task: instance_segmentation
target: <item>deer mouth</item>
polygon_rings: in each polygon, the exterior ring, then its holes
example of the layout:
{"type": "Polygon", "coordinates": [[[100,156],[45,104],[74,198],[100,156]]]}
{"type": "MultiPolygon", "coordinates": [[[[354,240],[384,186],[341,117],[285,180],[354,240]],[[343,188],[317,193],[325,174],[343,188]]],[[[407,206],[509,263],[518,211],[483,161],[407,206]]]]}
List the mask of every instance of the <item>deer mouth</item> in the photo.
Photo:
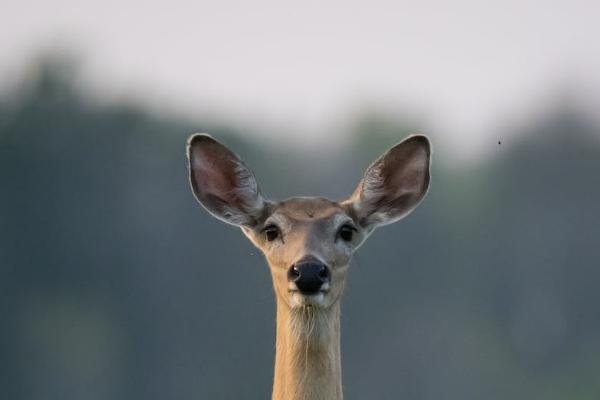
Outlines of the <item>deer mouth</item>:
{"type": "Polygon", "coordinates": [[[316,292],[312,293],[303,293],[298,290],[290,290],[289,292],[291,296],[291,305],[295,307],[311,306],[315,306],[317,307],[325,305],[325,301],[329,290],[320,290],[316,292]]]}
{"type": "Polygon", "coordinates": [[[320,286],[318,290],[312,291],[304,291],[299,288],[294,282],[289,282],[287,288],[289,293],[299,293],[303,295],[308,296],[316,295],[320,293],[321,293],[325,294],[329,292],[330,288],[330,283],[326,282],[321,285],[320,286]]]}

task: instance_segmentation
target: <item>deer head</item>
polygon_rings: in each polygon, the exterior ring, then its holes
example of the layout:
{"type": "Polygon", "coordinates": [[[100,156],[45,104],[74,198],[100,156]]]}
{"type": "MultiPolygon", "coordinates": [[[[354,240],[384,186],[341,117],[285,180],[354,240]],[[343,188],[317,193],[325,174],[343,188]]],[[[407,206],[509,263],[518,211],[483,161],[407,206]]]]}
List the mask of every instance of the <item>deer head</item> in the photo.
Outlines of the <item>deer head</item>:
{"type": "Polygon", "coordinates": [[[328,308],[337,303],[342,295],[349,263],[352,256],[375,228],[400,220],[411,212],[425,196],[430,182],[430,145],[427,137],[420,135],[411,136],[391,148],[369,166],[352,195],[347,200],[337,201],[315,197],[298,197],[280,201],[267,200],[261,192],[254,174],[235,153],[208,135],[197,134],[190,137],[187,148],[191,186],[198,201],[213,216],[226,223],[239,226],[252,243],[264,253],[269,265],[278,302],[285,304],[292,309],[304,307],[328,308]]]}

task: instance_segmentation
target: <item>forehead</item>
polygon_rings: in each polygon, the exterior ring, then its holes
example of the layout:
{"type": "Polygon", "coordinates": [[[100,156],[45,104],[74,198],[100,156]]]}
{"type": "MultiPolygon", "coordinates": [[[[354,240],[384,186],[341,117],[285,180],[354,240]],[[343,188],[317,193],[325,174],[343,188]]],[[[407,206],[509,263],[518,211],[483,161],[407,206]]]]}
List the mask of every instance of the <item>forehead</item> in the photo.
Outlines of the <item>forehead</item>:
{"type": "Polygon", "coordinates": [[[305,197],[296,197],[282,201],[275,205],[272,215],[280,214],[286,216],[287,218],[299,221],[311,221],[328,219],[337,215],[345,215],[345,211],[338,203],[325,198],[305,197]]]}

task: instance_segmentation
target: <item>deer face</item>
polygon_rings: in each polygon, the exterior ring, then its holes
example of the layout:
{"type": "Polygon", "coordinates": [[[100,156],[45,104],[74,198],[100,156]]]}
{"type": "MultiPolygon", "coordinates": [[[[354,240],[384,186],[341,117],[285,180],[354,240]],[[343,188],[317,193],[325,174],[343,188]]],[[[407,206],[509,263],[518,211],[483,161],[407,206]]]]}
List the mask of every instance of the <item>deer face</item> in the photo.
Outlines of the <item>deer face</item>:
{"type": "Polygon", "coordinates": [[[224,222],[239,226],[245,234],[266,256],[272,275],[276,296],[291,308],[310,306],[327,308],[339,301],[343,292],[347,270],[352,255],[376,227],[394,222],[404,217],[416,207],[425,195],[430,180],[429,167],[430,149],[429,142],[425,136],[412,136],[390,149],[371,165],[349,199],[339,202],[323,198],[301,197],[275,202],[264,199],[253,173],[234,153],[208,135],[199,134],[191,136],[188,142],[188,154],[191,186],[196,197],[208,212],[224,222]]]}

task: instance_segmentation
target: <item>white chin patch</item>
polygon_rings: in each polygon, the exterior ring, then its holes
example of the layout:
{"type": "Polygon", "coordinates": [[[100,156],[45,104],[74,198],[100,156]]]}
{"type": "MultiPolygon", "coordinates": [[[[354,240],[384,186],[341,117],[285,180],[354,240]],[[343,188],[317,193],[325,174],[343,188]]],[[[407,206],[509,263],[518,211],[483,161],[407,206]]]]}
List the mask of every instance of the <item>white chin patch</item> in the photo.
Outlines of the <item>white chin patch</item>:
{"type": "Polygon", "coordinates": [[[311,305],[316,306],[322,306],[324,303],[324,297],[325,297],[323,292],[318,292],[317,294],[309,295],[304,295],[299,292],[292,293],[291,302],[292,307],[299,307],[311,305]]]}

